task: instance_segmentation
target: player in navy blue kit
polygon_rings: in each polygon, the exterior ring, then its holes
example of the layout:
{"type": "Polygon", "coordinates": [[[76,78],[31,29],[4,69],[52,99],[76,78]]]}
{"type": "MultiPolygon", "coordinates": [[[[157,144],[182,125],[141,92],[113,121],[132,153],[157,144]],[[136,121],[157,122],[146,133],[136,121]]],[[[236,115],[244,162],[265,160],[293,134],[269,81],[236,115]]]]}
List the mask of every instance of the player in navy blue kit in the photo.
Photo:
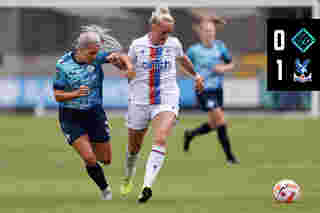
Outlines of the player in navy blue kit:
{"type": "Polygon", "coordinates": [[[200,30],[199,32],[201,43],[193,45],[188,49],[187,54],[194,65],[197,72],[203,77],[205,86],[203,92],[197,94],[197,98],[200,106],[203,111],[208,112],[208,122],[206,122],[197,128],[190,130],[185,130],[184,137],[184,151],[188,153],[191,141],[197,136],[207,134],[215,130],[217,131],[218,138],[222,146],[229,164],[239,163],[238,159],[234,155],[231,150],[230,140],[227,133],[227,128],[223,108],[223,87],[224,73],[232,71],[234,67],[231,56],[223,41],[217,40],[215,38],[216,33],[215,20],[203,18],[200,23],[200,30]]]}
{"type": "Polygon", "coordinates": [[[57,61],[56,66],[56,72],[54,82],[54,95],[57,102],[59,102],[59,120],[62,131],[67,141],[80,155],[86,166],[88,174],[101,190],[103,200],[112,200],[112,195],[111,188],[105,177],[103,170],[97,161],[101,162],[107,165],[111,163],[111,149],[108,120],[102,106],[102,88],[104,75],[101,65],[105,63],[111,63],[119,67],[119,64],[126,65],[125,67],[128,79],[135,76],[132,70],[132,65],[127,57],[118,51],[121,47],[117,41],[110,39],[102,28],[95,26],[83,27],[83,29],[76,41],[76,45],[73,51],[68,52],[57,61]],[[113,49],[110,47],[114,45],[113,49]]]}

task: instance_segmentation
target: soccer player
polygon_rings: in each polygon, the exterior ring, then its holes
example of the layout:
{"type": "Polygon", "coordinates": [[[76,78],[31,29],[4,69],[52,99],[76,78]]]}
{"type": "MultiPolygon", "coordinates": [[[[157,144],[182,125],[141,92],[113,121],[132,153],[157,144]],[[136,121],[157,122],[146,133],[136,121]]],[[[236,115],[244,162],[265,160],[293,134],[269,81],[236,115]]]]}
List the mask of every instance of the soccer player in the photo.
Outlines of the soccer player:
{"type": "Polygon", "coordinates": [[[224,150],[228,164],[240,163],[231,150],[230,140],[228,136],[226,122],[223,109],[223,87],[224,73],[232,71],[234,67],[231,56],[223,41],[215,39],[216,33],[216,23],[221,20],[217,19],[203,18],[200,22],[200,28],[199,35],[201,42],[193,45],[188,49],[187,54],[192,63],[194,64],[196,72],[200,74],[204,77],[205,86],[204,91],[197,93],[197,99],[202,110],[208,113],[208,121],[196,128],[191,130],[185,130],[184,135],[184,152],[189,152],[191,141],[197,136],[204,135],[216,130],[217,132],[218,138],[224,150]]]}
{"type": "Polygon", "coordinates": [[[108,120],[104,111],[102,104],[102,93],[103,73],[101,64],[110,62],[118,66],[119,62],[126,65],[127,73],[128,77],[134,77],[134,73],[132,70],[132,65],[128,57],[115,50],[120,48],[119,43],[106,34],[103,28],[96,26],[88,26],[84,27],[75,43],[75,47],[72,51],[68,52],[57,61],[56,66],[56,72],[53,86],[55,99],[59,104],[59,120],[60,126],[68,144],[70,144],[79,154],[85,164],[88,175],[97,185],[101,191],[103,200],[112,200],[112,195],[111,188],[105,177],[103,170],[97,161],[99,161],[106,165],[110,164],[112,155],[111,149],[108,120]],[[115,47],[113,52],[111,45],[115,47]],[[110,52],[105,51],[104,49],[110,50],[110,52]]]}
{"type": "Polygon", "coordinates": [[[136,168],[136,164],[143,141],[150,123],[153,131],[153,143],[152,148],[146,163],[144,181],[141,194],[139,195],[138,202],[143,203],[149,200],[152,196],[152,192],[151,188],[164,162],[167,148],[167,138],[170,134],[175,124],[179,109],[179,90],[176,80],[176,60],[180,60],[185,67],[187,72],[192,75],[196,83],[196,88],[200,91],[203,87],[203,78],[193,70],[193,65],[183,51],[182,45],[178,39],[168,35],[174,31],[174,19],[171,15],[167,7],[159,7],[153,12],[149,21],[150,25],[150,31],[144,36],[133,41],[130,46],[128,54],[133,63],[136,74],[136,78],[129,82],[129,102],[127,120],[128,131],[129,137],[125,165],[125,176],[120,189],[121,195],[125,197],[132,189],[133,185],[132,180],[135,174],[136,168]]]}

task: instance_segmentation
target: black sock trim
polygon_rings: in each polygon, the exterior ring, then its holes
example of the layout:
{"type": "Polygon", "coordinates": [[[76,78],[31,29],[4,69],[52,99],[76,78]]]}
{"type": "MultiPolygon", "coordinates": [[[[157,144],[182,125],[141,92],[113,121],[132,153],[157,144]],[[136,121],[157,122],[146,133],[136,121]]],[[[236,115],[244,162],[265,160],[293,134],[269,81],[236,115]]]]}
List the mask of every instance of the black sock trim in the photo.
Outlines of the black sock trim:
{"type": "Polygon", "coordinates": [[[208,123],[203,123],[202,125],[195,129],[191,131],[191,135],[192,137],[201,135],[206,134],[207,134],[215,129],[212,129],[208,123]]]}
{"type": "Polygon", "coordinates": [[[100,190],[104,190],[106,189],[108,185],[105,177],[104,174],[103,170],[99,164],[97,163],[96,165],[92,166],[86,165],[87,172],[89,176],[96,184],[100,189],[100,190]]]}
{"type": "Polygon", "coordinates": [[[226,125],[222,125],[218,127],[217,130],[219,142],[220,142],[225,153],[228,160],[232,160],[234,158],[232,153],[231,151],[231,147],[229,138],[227,134],[227,129],[226,125]]]}

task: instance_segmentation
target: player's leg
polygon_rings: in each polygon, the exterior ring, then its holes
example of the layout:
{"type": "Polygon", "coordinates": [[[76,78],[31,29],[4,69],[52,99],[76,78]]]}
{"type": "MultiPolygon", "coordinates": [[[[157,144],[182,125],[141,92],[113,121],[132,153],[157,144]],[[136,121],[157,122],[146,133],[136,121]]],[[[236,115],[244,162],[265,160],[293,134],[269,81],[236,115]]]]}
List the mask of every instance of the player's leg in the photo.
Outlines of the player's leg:
{"type": "Polygon", "coordinates": [[[234,154],[232,153],[231,148],[230,139],[227,132],[227,127],[226,122],[224,116],[224,112],[222,108],[219,107],[208,112],[210,126],[215,126],[216,130],[217,128],[217,133],[218,139],[223,149],[226,156],[227,162],[230,164],[239,163],[234,154]]]}
{"type": "Polygon", "coordinates": [[[128,131],[128,144],[126,152],[126,157],[125,174],[126,178],[130,180],[131,179],[135,176],[136,168],[136,163],[138,159],[139,154],[145,135],[147,132],[147,128],[141,130],[137,130],[129,128],[128,131]]]}
{"type": "Polygon", "coordinates": [[[147,131],[147,129],[139,130],[137,130],[129,128],[128,131],[128,142],[125,159],[125,175],[123,179],[122,178],[122,183],[120,189],[120,193],[123,198],[126,198],[128,194],[132,191],[133,187],[133,178],[135,177],[136,171],[136,164],[139,157],[139,153],[143,142],[144,137],[147,131]]]}
{"type": "Polygon", "coordinates": [[[111,164],[112,158],[112,148],[110,140],[111,140],[110,133],[110,125],[106,115],[103,109],[99,107],[99,109],[94,110],[94,114],[92,114],[91,118],[87,121],[88,127],[88,133],[92,146],[97,158],[97,160],[105,165],[107,165],[111,164]]]}
{"type": "Polygon", "coordinates": [[[94,150],[95,155],[96,153],[97,161],[98,161],[102,163],[104,165],[110,165],[112,160],[112,147],[110,142],[108,141],[109,142],[99,143],[95,143],[93,144],[94,150]]]}
{"type": "MultiPolygon", "coordinates": [[[[199,126],[193,129],[186,129],[184,133],[184,147],[183,147],[185,152],[188,152],[190,148],[190,145],[193,139],[197,136],[204,135],[209,133],[214,130],[215,130],[215,126],[210,122],[204,122],[199,126]]],[[[197,94],[198,102],[202,111],[207,112],[208,112],[216,107],[216,103],[215,98],[214,98],[212,93],[205,92],[201,94],[197,94]]],[[[209,118],[210,120],[210,115],[209,118]]]]}
{"type": "Polygon", "coordinates": [[[72,147],[77,151],[85,163],[87,172],[89,176],[96,184],[102,192],[108,190],[108,184],[105,178],[103,170],[99,164],[97,163],[97,159],[95,153],[93,152],[91,144],[90,144],[88,135],[82,135],[72,143],[72,147]]]}
{"type": "Polygon", "coordinates": [[[84,123],[87,122],[87,117],[85,113],[70,109],[59,109],[59,120],[62,131],[65,136],[68,143],[77,151],[84,162],[89,176],[97,185],[101,190],[105,190],[108,185],[105,179],[102,168],[97,164],[96,156],[89,141],[89,137],[87,133],[88,132],[84,123]]]}
{"type": "Polygon", "coordinates": [[[153,142],[152,149],[149,155],[148,159],[146,163],[146,168],[143,187],[141,195],[140,194],[138,202],[143,203],[152,197],[152,192],[151,188],[160,170],[163,165],[166,155],[167,143],[167,138],[170,134],[173,128],[176,121],[177,112],[167,111],[165,109],[161,109],[165,111],[162,111],[160,111],[152,120],[153,138],[153,142]]]}
{"type": "MultiPolygon", "coordinates": [[[[100,107],[95,109],[90,112],[91,113],[89,117],[86,121],[88,132],[89,139],[97,160],[105,165],[111,164],[112,158],[112,149],[110,139],[110,132],[109,123],[105,113],[102,107],[100,107]]],[[[102,189],[101,194],[102,192],[102,200],[111,200],[112,198],[111,186],[103,172],[103,170],[97,162],[97,164],[101,169],[100,178],[105,180],[108,186],[107,188],[102,189]]]]}
{"type": "Polygon", "coordinates": [[[128,109],[127,119],[128,133],[128,143],[126,152],[124,170],[125,168],[125,174],[120,187],[120,194],[124,199],[133,188],[133,179],[135,175],[136,171],[136,163],[139,157],[139,153],[143,142],[144,137],[148,129],[149,118],[148,114],[148,108],[145,106],[137,105],[133,104],[129,104],[128,109]]]}
{"type": "Polygon", "coordinates": [[[217,132],[218,139],[224,151],[228,163],[231,164],[239,163],[234,154],[232,153],[231,148],[230,139],[227,132],[227,128],[223,107],[223,92],[222,90],[218,90],[215,97],[216,103],[216,107],[211,109],[208,113],[209,119],[209,125],[212,127],[216,128],[217,132]]]}
{"type": "MultiPolygon", "coordinates": [[[[112,158],[112,149],[110,141],[106,141],[102,143],[95,143],[93,144],[94,148],[94,151],[96,155],[97,161],[98,161],[102,163],[106,166],[111,164],[112,158]]],[[[112,198],[112,193],[111,189],[110,182],[106,182],[108,183],[108,187],[104,190],[102,192],[102,200],[111,200],[112,198]]],[[[107,180],[106,176],[105,179],[107,180]]]]}

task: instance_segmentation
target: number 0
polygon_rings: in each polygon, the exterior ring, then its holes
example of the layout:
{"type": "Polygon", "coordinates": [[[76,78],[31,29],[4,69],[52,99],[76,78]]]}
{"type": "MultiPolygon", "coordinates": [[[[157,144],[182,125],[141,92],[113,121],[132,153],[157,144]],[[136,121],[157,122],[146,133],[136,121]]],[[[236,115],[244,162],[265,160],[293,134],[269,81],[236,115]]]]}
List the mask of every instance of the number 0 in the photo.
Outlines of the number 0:
{"type": "Polygon", "coordinates": [[[285,31],[283,30],[275,30],[274,33],[274,50],[279,51],[281,51],[285,49],[285,31]],[[279,38],[280,35],[280,44],[278,39],[279,38]]]}
{"type": "Polygon", "coordinates": [[[281,59],[277,59],[276,62],[278,66],[278,80],[282,80],[282,60],[281,59]]]}

